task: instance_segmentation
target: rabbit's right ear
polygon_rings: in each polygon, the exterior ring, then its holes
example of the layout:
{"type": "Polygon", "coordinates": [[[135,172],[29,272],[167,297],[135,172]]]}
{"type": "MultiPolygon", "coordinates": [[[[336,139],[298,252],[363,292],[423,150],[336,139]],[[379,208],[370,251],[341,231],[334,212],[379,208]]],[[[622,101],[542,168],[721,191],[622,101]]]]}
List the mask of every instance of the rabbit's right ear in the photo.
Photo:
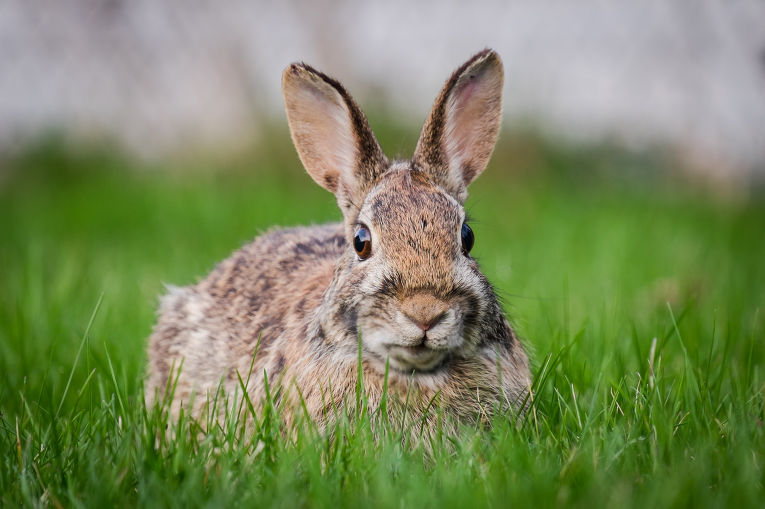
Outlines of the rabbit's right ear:
{"type": "Polygon", "coordinates": [[[305,169],[318,184],[336,195],[338,202],[346,217],[352,217],[363,200],[363,196],[372,184],[387,168],[388,163],[364,115],[339,82],[304,64],[292,64],[283,72],[282,87],[292,139],[305,169]]]}

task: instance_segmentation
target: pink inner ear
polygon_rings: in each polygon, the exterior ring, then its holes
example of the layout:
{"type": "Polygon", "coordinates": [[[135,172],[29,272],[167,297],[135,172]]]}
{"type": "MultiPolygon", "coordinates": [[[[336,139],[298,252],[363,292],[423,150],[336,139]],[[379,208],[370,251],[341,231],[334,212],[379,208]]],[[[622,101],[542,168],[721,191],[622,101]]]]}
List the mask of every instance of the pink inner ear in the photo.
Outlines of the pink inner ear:
{"type": "Polygon", "coordinates": [[[458,92],[455,106],[460,109],[464,103],[469,100],[474,93],[478,85],[477,86],[478,77],[472,74],[470,81],[462,87],[462,89],[458,92]]]}
{"type": "Polygon", "coordinates": [[[348,111],[339,94],[326,83],[301,80],[286,89],[285,95],[288,109],[288,117],[296,148],[306,169],[316,182],[332,192],[337,192],[339,180],[350,178],[356,159],[356,147],[348,111]]]}
{"type": "Polygon", "coordinates": [[[457,90],[450,105],[448,127],[450,141],[448,150],[451,152],[450,156],[455,158],[460,166],[469,165],[473,156],[471,152],[475,149],[474,145],[478,142],[482,133],[482,119],[488,105],[486,99],[486,90],[480,84],[481,77],[473,74],[468,82],[457,90]]]}
{"type": "Polygon", "coordinates": [[[464,76],[450,98],[447,108],[447,126],[445,140],[445,147],[452,170],[458,172],[464,183],[469,183],[483,170],[493,149],[499,125],[499,118],[501,114],[501,97],[502,75],[501,71],[490,67],[477,69],[464,76]]]}

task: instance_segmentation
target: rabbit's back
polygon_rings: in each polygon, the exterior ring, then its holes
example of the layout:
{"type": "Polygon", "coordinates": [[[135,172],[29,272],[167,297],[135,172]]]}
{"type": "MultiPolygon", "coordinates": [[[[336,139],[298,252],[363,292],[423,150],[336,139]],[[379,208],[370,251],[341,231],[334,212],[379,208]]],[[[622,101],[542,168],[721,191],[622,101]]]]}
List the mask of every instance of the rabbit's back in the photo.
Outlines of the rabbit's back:
{"type": "Polygon", "coordinates": [[[328,225],[273,230],[258,237],[223,261],[204,279],[197,284],[185,287],[170,287],[168,294],[161,298],[158,321],[149,341],[149,358],[146,389],[147,401],[153,402],[155,397],[161,397],[170,382],[174,383],[180,367],[173,402],[187,401],[195,393],[195,408],[220,387],[232,393],[239,385],[238,374],[245,379],[249,372],[277,371],[284,360],[275,345],[285,338],[292,338],[297,341],[308,335],[306,316],[314,312],[321,302],[323,291],[332,279],[334,268],[346,245],[341,224],[328,225]],[[252,365],[256,347],[259,352],[252,365]]]}

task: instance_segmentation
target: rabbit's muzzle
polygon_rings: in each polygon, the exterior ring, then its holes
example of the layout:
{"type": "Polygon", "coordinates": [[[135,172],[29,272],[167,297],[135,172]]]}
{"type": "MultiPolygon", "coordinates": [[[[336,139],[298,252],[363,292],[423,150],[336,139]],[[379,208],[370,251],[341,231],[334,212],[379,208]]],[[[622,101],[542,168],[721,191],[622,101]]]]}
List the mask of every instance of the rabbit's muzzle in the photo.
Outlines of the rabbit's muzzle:
{"type": "Polygon", "coordinates": [[[413,323],[421,330],[426,333],[446,317],[449,311],[449,304],[431,295],[423,293],[407,298],[400,306],[400,311],[413,323]]]}
{"type": "Polygon", "coordinates": [[[392,320],[380,328],[372,324],[363,335],[365,346],[382,358],[388,360],[391,367],[400,371],[430,372],[444,366],[450,357],[463,346],[463,312],[459,303],[450,303],[427,294],[418,294],[396,304],[390,314],[392,320]]]}

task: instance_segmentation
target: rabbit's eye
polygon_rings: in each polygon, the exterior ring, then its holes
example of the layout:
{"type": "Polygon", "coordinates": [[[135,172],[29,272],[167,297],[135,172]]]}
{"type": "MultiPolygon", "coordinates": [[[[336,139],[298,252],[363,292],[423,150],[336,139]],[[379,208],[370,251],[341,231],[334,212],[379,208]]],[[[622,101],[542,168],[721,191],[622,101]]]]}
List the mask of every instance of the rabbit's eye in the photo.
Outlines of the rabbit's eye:
{"type": "Polygon", "coordinates": [[[474,235],[472,230],[467,223],[463,223],[461,229],[462,247],[465,254],[469,253],[472,248],[474,244],[474,235]]]}
{"type": "Polygon", "coordinates": [[[371,252],[371,235],[367,227],[361,225],[357,230],[354,239],[354,248],[360,260],[364,260],[370,256],[371,252]]]}

